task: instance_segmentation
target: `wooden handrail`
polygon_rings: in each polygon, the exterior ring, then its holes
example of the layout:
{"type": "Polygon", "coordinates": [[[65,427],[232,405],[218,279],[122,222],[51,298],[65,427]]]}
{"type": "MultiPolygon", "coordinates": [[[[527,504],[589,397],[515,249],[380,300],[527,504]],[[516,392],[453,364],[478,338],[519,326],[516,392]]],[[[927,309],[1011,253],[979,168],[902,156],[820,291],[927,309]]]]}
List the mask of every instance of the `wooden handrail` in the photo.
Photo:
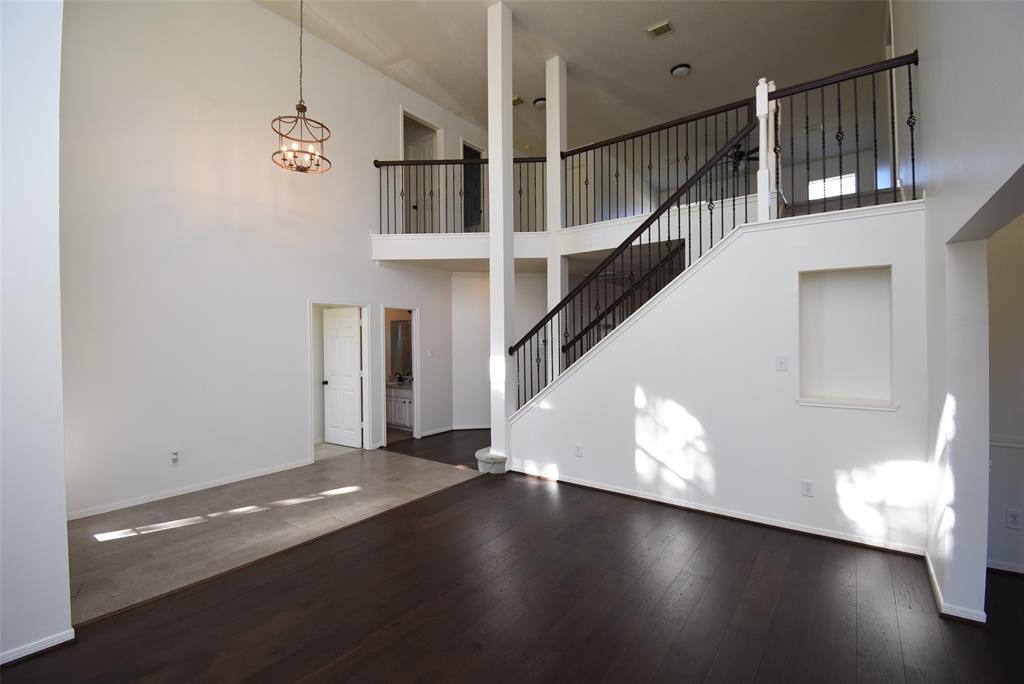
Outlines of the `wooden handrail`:
{"type": "Polygon", "coordinates": [[[732,149],[741,143],[758,125],[758,120],[753,115],[753,107],[748,110],[749,118],[747,124],[734,136],[730,139],[692,175],[635,230],[556,305],[516,343],[509,347],[508,351],[510,355],[523,345],[588,285],[596,279],[597,274],[623,253],[646,230],[665,213],[732,149]]]}
{"type": "Polygon", "coordinates": [[[918,52],[916,51],[897,57],[841,72],[830,76],[776,90],[769,93],[769,100],[774,100],[812,90],[844,81],[885,71],[911,64],[918,65],[918,52]]]}
{"type": "MultiPolygon", "coordinates": [[[[420,160],[374,160],[373,164],[376,168],[391,166],[410,166],[457,165],[482,165],[490,163],[488,159],[485,158],[481,159],[442,159],[420,160]]],[[[512,159],[514,163],[538,163],[547,161],[545,157],[517,157],[512,159]]]]}
{"type": "Polygon", "coordinates": [[[746,98],[729,104],[723,105],[646,128],[568,150],[561,153],[563,159],[602,147],[620,143],[631,139],[695,121],[704,118],[742,107],[745,105],[752,109],[754,105],[754,98],[746,98]]]}

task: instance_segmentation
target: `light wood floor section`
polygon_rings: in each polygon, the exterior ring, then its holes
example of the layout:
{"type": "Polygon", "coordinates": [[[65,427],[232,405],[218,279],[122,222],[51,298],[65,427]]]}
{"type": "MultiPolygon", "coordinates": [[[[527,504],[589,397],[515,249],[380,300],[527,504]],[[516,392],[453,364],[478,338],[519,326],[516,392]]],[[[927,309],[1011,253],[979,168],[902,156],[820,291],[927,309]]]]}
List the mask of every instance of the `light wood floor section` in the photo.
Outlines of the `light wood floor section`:
{"type": "MultiPolygon", "coordinates": [[[[371,451],[353,450],[331,456],[333,444],[318,450],[315,464],[68,522],[73,624],[86,621],[200,581],[472,478],[479,474],[436,462],[380,450],[371,451]]],[[[335,454],[347,448],[333,447],[335,454]]]]}

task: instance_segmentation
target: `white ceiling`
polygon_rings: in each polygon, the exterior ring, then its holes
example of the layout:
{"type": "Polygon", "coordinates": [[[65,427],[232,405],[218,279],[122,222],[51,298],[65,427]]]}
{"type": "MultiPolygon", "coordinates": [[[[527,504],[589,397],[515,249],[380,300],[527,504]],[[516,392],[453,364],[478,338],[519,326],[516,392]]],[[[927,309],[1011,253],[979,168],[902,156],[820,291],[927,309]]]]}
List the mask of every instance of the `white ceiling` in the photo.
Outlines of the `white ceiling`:
{"type": "MultiPolygon", "coordinates": [[[[764,1],[728,2],[569,1],[509,0],[514,16],[514,92],[527,102],[515,108],[515,146],[532,154],[543,154],[544,114],[530,104],[544,93],[544,61],[554,55],[564,56],[568,66],[569,147],[607,138],[753,95],[758,77],[774,79],[780,88],[883,59],[887,20],[885,1],[784,2],[764,1]],[[673,32],[652,39],[644,28],[667,18],[672,22],[673,32]],[[680,61],[693,64],[692,74],[680,81],[669,76],[669,68],[680,61]]],[[[486,7],[494,0],[385,1],[307,0],[305,14],[307,30],[483,128],[486,123],[486,7]]],[[[298,0],[256,0],[272,11],[298,24],[298,0]]]]}

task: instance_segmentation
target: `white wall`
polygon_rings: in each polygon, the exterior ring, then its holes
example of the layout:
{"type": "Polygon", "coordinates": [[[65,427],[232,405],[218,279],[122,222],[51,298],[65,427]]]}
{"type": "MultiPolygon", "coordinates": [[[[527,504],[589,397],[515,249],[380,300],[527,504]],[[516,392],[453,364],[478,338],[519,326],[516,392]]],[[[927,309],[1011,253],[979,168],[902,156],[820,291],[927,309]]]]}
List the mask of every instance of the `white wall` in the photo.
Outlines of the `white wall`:
{"type": "Polygon", "coordinates": [[[2,443],[0,461],[0,662],[6,662],[72,638],[65,511],[63,410],[62,406],[58,195],[60,55],[62,2],[5,2],[0,4],[0,31],[2,50],[2,206],[0,249],[2,256],[2,400],[2,443]]]}
{"type": "MultiPolygon", "coordinates": [[[[893,2],[894,48],[897,54],[919,49],[921,62],[914,83],[915,112],[919,120],[917,144],[917,180],[927,190],[926,245],[928,291],[929,435],[934,453],[949,451],[947,488],[936,491],[928,556],[943,602],[960,616],[983,620],[988,512],[988,372],[976,362],[987,355],[987,343],[977,329],[988,321],[960,317],[956,326],[949,323],[958,313],[987,311],[985,296],[984,249],[947,244],[1023,163],[1024,127],[1020,127],[1020,113],[1024,108],[1024,90],[1019,87],[1024,48],[1018,36],[1024,21],[1024,3],[975,2],[893,2]],[[955,431],[943,425],[943,415],[950,415],[950,397],[955,401],[955,431]],[[952,291],[954,285],[967,291],[952,291]]],[[[994,233],[1006,221],[976,232],[978,240],[994,233]]]]}
{"type": "Polygon", "coordinates": [[[839,214],[783,220],[740,229],[673,283],[512,419],[511,439],[514,469],[843,538],[922,553],[925,543],[927,498],[932,471],[927,459],[924,428],[927,412],[925,344],[923,236],[924,214],[921,202],[864,210],[859,219],[839,214]],[[799,271],[892,265],[894,411],[799,405],[799,271]],[[799,496],[803,478],[815,482],[814,498],[799,496]],[[789,371],[775,371],[776,356],[787,356],[789,371]]]}
{"type": "Polygon", "coordinates": [[[1007,510],[1024,511],[1024,304],[1020,301],[1024,288],[1024,218],[1023,214],[988,241],[989,347],[990,370],[991,468],[989,490],[988,562],[991,567],[1024,572],[1024,532],[1007,528],[1005,524],[1007,510]]]}
{"type": "Polygon", "coordinates": [[[254,4],[242,2],[150,3],[74,2],[65,13],[61,125],[62,269],[66,422],[69,512],[81,514],[310,461],[312,410],[309,386],[308,301],[371,305],[371,413],[376,443],[383,443],[383,383],[380,304],[399,305],[422,310],[422,344],[436,352],[424,361],[418,378],[427,401],[421,415],[423,431],[451,426],[451,302],[450,273],[371,262],[368,235],[376,229],[378,180],[371,160],[397,154],[403,106],[446,128],[449,155],[455,156],[460,135],[482,147],[483,132],[352,58],[307,34],[305,42],[305,96],[310,116],[324,120],[334,133],[326,148],[335,168],[325,176],[307,177],[278,170],[268,158],[277,141],[268,124],[274,116],[292,111],[297,97],[296,26],[254,4]],[[179,449],[181,465],[170,469],[168,453],[179,449]]]}
{"type": "MultiPolygon", "coordinates": [[[[458,272],[452,274],[452,353],[453,357],[452,378],[453,403],[452,408],[454,429],[480,428],[489,426],[488,334],[489,328],[488,273],[458,272]]],[[[546,313],[546,274],[517,273],[515,279],[515,301],[513,337],[517,340],[546,313]]]]}

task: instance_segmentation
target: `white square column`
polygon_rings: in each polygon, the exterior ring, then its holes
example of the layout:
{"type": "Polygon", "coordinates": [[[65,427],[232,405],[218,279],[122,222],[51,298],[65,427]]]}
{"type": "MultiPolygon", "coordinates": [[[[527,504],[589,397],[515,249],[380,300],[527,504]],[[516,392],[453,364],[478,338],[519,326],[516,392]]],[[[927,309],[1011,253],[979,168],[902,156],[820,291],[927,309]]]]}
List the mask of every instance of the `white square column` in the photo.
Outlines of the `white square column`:
{"type": "MultiPolygon", "coordinates": [[[[567,114],[566,61],[559,56],[548,59],[545,64],[546,168],[547,228],[549,232],[547,264],[547,307],[549,311],[559,304],[568,291],[568,260],[561,253],[558,234],[564,227],[566,197],[563,190],[564,168],[561,155],[567,148],[567,114]]],[[[560,356],[559,349],[563,339],[561,322],[556,317],[552,322],[552,340],[548,347],[549,353],[560,356]]],[[[559,374],[561,363],[549,363],[555,377],[559,374]]]]}
{"type": "MultiPolygon", "coordinates": [[[[548,59],[545,65],[546,166],[547,230],[556,235],[564,226],[565,195],[563,191],[564,171],[561,154],[565,151],[567,138],[566,63],[562,57],[557,56],[548,59]]],[[[567,290],[568,274],[557,240],[553,238],[548,241],[550,246],[547,264],[547,302],[549,310],[559,303],[567,290]]]]}
{"type": "Polygon", "coordinates": [[[491,447],[476,454],[481,472],[504,472],[508,453],[507,417],[511,414],[512,400],[509,348],[511,342],[514,299],[513,212],[513,147],[512,86],[513,69],[512,14],[508,5],[500,2],[489,7],[487,13],[489,216],[489,281],[490,327],[489,362],[491,447]]]}

